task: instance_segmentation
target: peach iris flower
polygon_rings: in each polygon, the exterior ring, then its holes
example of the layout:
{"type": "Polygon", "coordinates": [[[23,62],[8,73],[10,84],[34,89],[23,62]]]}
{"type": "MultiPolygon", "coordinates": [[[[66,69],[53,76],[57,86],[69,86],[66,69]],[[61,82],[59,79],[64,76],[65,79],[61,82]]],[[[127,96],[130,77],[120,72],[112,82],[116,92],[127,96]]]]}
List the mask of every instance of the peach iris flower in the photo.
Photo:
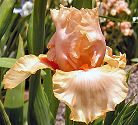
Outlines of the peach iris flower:
{"type": "Polygon", "coordinates": [[[13,66],[6,74],[2,83],[5,84],[5,88],[14,88],[25,79],[36,72],[38,69],[50,68],[56,71],[53,77],[53,91],[55,96],[61,101],[68,105],[71,110],[70,120],[83,122],[87,123],[91,122],[100,116],[104,116],[106,112],[114,110],[115,106],[125,99],[128,89],[126,82],[126,76],[125,71],[120,68],[124,68],[126,64],[126,55],[120,53],[120,56],[116,56],[112,54],[112,49],[106,46],[105,40],[100,28],[99,24],[98,13],[98,8],[92,9],[83,9],[79,10],[73,7],[67,8],[60,5],[60,10],[51,10],[52,18],[56,27],[56,31],[50,41],[48,45],[49,50],[47,55],[42,54],[37,57],[34,55],[27,55],[19,59],[13,66]]]}

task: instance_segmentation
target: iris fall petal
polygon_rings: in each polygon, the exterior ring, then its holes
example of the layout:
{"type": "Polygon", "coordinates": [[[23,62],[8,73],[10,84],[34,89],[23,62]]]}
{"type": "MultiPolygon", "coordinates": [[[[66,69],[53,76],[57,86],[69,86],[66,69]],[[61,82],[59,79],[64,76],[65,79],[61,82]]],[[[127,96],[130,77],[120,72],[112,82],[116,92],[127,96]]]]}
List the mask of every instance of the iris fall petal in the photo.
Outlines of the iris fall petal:
{"type": "Polygon", "coordinates": [[[58,69],[53,77],[54,91],[54,95],[60,100],[64,102],[70,107],[71,111],[70,119],[76,121],[85,122],[87,123],[91,122],[97,118],[106,114],[104,113],[108,111],[114,110],[115,106],[121,102],[126,97],[128,89],[127,87],[126,80],[126,75],[124,70],[118,68],[114,68],[108,65],[104,66],[90,69],[86,71],[80,70],[68,72],[64,72],[59,70],[58,69]]]}
{"type": "Polygon", "coordinates": [[[34,55],[27,55],[25,56],[20,58],[11,68],[4,76],[4,78],[2,82],[4,84],[5,84],[4,88],[7,89],[5,88],[10,88],[10,89],[15,87],[19,84],[24,80],[30,76],[31,74],[35,74],[37,70],[47,68],[49,68],[49,65],[45,62],[40,59],[42,58],[46,58],[46,56],[45,55],[41,55],[38,57],[34,55]]]}

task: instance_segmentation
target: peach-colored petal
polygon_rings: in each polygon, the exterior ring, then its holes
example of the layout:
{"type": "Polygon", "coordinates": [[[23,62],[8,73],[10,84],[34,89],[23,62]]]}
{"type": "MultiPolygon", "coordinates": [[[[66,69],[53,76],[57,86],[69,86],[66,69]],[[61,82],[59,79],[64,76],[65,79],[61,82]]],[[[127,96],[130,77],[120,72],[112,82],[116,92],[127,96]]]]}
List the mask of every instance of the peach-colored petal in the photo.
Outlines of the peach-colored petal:
{"type": "Polygon", "coordinates": [[[104,66],[90,69],[86,71],[82,70],[68,72],[64,72],[59,70],[58,69],[53,77],[54,93],[54,94],[58,99],[64,102],[70,107],[71,111],[70,119],[76,121],[78,121],[87,123],[91,122],[97,118],[106,114],[104,113],[108,111],[114,110],[115,106],[125,99],[128,90],[126,82],[126,75],[124,70],[117,68],[112,67],[108,65],[104,66]]]}
{"type": "Polygon", "coordinates": [[[104,64],[105,62],[114,67],[119,67],[117,68],[121,67],[119,68],[125,68],[126,64],[126,54],[121,54],[121,52],[119,56],[116,56],[112,54],[112,49],[110,47],[106,46],[106,53],[104,59],[104,64]]]}
{"type": "Polygon", "coordinates": [[[41,55],[38,57],[34,55],[25,55],[25,56],[20,58],[11,68],[4,76],[4,78],[2,82],[2,83],[6,85],[4,86],[5,90],[7,88],[13,88],[17,86],[19,84],[24,80],[30,76],[31,74],[35,74],[36,71],[40,69],[49,68],[49,65],[46,63],[40,60],[40,58],[42,58],[43,56],[43,58],[47,56],[45,55],[41,55]]]}
{"type": "Polygon", "coordinates": [[[56,27],[56,31],[49,43],[48,46],[50,49],[48,53],[54,53],[52,54],[48,54],[48,58],[52,61],[54,61],[58,64],[60,69],[64,71],[68,71],[75,70],[82,66],[82,65],[87,63],[89,66],[94,67],[100,66],[102,64],[106,49],[105,40],[100,28],[99,23],[98,12],[98,8],[92,9],[93,10],[87,9],[83,9],[79,10],[73,7],[67,8],[61,5],[59,10],[55,9],[51,10],[51,15],[53,20],[56,27]]]}

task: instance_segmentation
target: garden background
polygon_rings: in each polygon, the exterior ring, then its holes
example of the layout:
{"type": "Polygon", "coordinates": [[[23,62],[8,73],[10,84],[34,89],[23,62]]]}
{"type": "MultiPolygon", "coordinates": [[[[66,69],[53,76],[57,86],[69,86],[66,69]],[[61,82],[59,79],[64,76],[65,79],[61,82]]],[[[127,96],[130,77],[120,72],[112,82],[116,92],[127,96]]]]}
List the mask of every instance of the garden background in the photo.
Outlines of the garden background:
{"type": "MultiPolygon", "coordinates": [[[[138,5],[138,0],[71,0],[36,0],[32,1],[18,0],[0,0],[0,82],[2,81],[4,75],[9,68],[21,57],[25,55],[32,54],[38,55],[41,53],[45,54],[48,50],[46,47],[49,41],[56,30],[50,14],[50,9],[59,9],[60,4],[61,4],[67,7],[73,6],[79,9],[83,8],[87,8],[91,9],[99,5],[99,14],[100,24],[101,28],[106,40],[106,44],[112,48],[114,54],[119,55],[119,52],[126,53],[127,61],[126,74],[127,72],[127,83],[129,80],[130,75],[132,80],[134,76],[136,80],[135,85],[136,89],[132,97],[131,95],[125,104],[125,99],[123,102],[116,106],[115,111],[108,112],[105,118],[99,118],[92,123],[89,123],[89,125],[138,125],[138,102],[136,99],[135,104],[131,102],[137,97],[138,87],[138,79],[136,79],[138,72],[138,5]],[[131,76],[131,72],[134,74],[131,76]],[[30,2],[29,4],[26,2],[30,2]]],[[[34,125],[54,125],[56,120],[57,112],[60,102],[54,97],[52,89],[52,76],[54,73],[49,69],[39,71],[29,79],[29,78],[21,84],[12,90],[8,90],[4,89],[4,85],[0,84],[0,125],[27,125],[25,124],[34,125]]],[[[70,109],[63,104],[63,111],[66,107],[66,111],[62,112],[65,114],[62,119],[65,119],[65,123],[60,122],[56,124],[75,125],[81,125],[85,123],[80,123],[69,120],[70,109]]]]}

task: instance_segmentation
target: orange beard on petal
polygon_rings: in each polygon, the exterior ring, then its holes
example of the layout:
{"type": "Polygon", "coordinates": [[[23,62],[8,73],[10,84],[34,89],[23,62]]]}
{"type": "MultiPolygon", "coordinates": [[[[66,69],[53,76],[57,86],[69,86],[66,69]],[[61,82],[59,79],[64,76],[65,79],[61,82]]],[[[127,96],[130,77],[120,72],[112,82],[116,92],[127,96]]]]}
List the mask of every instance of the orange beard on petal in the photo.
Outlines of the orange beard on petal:
{"type": "Polygon", "coordinates": [[[49,66],[51,66],[54,70],[59,69],[58,63],[57,65],[54,61],[51,61],[49,60],[45,57],[41,57],[39,58],[42,63],[49,64],[49,66]]]}
{"type": "Polygon", "coordinates": [[[89,69],[89,68],[88,64],[84,64],[78,69],[80,70],[84,70],[84,71],[89,69]]]}

